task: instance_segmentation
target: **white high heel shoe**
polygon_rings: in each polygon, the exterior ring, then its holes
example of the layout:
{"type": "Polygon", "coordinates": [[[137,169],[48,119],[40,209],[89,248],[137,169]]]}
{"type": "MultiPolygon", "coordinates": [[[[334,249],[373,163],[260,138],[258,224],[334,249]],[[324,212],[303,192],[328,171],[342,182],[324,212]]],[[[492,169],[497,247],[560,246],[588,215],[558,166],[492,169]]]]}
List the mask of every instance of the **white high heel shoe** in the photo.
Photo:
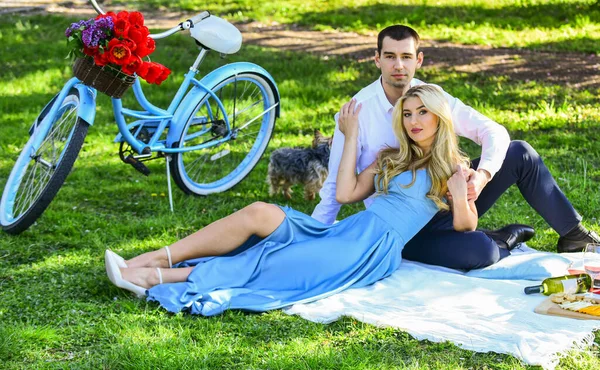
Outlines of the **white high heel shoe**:
{"type": "Polygon", "coordinates": [[[126,268],[128,267],[123,257],[110,250],[106,250],[105,254],[110,254],[120,268],[126,268]]]}
{"type": "Polygon", "coordinates": [[[146,297],[146,289],[142,287],[125,280],[122,277],[118,260],[114,257],[114,253],[106,249],[105,256],[105,265],[107,274],[110,281],[116,286],[123,289],[133,292],[138,298],[142,298],[146,297]]]}

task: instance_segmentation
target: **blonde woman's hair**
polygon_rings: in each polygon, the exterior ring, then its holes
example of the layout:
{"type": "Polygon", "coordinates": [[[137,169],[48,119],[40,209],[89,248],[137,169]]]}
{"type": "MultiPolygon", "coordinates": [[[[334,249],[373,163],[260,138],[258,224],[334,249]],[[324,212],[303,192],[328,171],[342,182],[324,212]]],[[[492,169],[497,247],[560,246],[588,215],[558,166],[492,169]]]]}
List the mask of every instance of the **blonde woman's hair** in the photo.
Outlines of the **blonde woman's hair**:
{"type": "Polygon", "coordinates": [[[427,195],[429,199],[433,200],[440,210],[449,210],[448,205],[442,201],[448,189],[447,180],[456,170],[458,164],[468,164],[469,160],[458,147],[458,140],[455,133],[449,105],[441,88],[435,85],[424,84],[410,88],[403,97],[399,99],[394,108],[392,119],[393,130],[399,142],[399,148],[388,148],[381,151],[378,156],[376,173],[377,179],[376,189],[378,193],[387,193],[391,179],[403,172],[412,171],[412,180],[405,188],[413,185],[416,180],[416,169],[426,168],[431,180],[432,185],[427,195]],[[403,107],[406,100],[413,97],[418,97],[428,111],[438,116],[438,127],[430,151],[426,154],[408,135],[403,124],[403,107]]]}

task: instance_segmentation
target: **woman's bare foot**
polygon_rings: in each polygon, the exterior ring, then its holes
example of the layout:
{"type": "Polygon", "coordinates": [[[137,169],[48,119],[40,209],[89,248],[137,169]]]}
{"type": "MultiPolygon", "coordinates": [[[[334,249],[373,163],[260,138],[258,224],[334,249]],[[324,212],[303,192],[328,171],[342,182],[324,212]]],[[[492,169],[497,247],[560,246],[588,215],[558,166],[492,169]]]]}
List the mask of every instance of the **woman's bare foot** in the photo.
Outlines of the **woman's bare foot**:
{"type": "Polygon", "coordinates": [[[155,251],[145,253],[126,261],[128,268],[154,267],[170,268],[168,256],[165,247],[155,251]]]}
{"type": "Polygon", "coordinates": [[[160,283],[157,270],[156,268],[145,267],[141,268],[133,268],[129,267],[127,268],[120,268],[121,273],[123,279],[141,287],[146,288],[150,288],[160,283]]]}

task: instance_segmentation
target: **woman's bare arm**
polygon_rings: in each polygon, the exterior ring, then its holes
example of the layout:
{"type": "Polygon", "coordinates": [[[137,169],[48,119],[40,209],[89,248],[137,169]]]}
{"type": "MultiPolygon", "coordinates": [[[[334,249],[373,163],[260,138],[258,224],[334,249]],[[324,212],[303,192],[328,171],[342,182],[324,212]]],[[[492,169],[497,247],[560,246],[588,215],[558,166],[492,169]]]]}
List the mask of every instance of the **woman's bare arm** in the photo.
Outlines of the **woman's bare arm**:
{"type": "Polygon", "coordinates": [[[373,181],[375,173],[375,162],[357,176],[356,172],[357,152],[357,144],[359,131],[358,126],[358,115],[361,109],[361,104],[356,105],[356,101],[353,99],[342,107],[338,119],[338,127],[344,135],[345,141],[341,160],[338,169],[336,184],[336,199],[339,203],[346,204],[363,200],[375,192],[373,181]]]}
{"type": "Polygon", "coordinates": [[[467,187],[466,168],[459,166],[458,170],[447,180],[448,188],[452,199],[451,204],[453,215],[453,226],[456,231],[472,231],[476,229],[478,222],[478,213],[475,204],[473,200],[469,201],[467,197],[467,187]]]}

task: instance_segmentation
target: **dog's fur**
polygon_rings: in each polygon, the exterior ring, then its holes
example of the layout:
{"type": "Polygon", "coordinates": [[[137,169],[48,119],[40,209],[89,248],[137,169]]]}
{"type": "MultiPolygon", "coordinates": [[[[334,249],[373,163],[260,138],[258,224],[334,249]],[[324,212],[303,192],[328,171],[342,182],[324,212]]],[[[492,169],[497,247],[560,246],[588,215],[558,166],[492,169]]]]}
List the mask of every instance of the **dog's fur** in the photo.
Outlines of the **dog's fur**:
{"type": "Polygon", "coordinates": [[[291,199],[292,190],[290,188],[295,184],[303,184],[305,188],[305,199],[309,200],[313,200],[321,188],[328,174],[328,164],[330,153],[332,138],[323,136],[319,130],[315,130],[312,144],[312,148],[281,148],[276,150],[271,154],[268,169],[267,181],[270,186],[270,195],[274,195],[282,191],[284,195],[287,199],[291,199]]]}

